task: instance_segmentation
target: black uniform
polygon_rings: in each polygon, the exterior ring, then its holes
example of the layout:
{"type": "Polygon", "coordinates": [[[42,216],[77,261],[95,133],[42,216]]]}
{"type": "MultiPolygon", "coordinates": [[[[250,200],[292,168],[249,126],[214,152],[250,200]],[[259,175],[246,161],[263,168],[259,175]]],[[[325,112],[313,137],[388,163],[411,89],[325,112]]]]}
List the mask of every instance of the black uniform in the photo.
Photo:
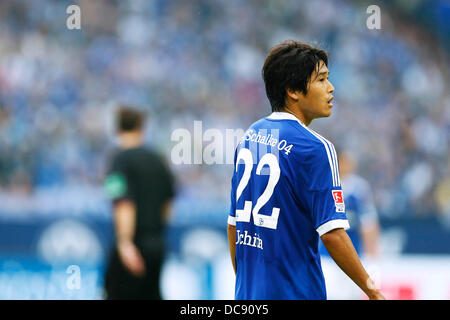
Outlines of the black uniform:
{"type": "Polygon", "coordinates": [[[136,207],[136,225],[134,242],[145,260],[146,269],[145,278],[135,277],[124,267],[119,257],[116,245],[111,251],[106,272],[105,285],[107,299],[160,299],[159,283],[161,267],[164,259],[164,228],[161,212],[165,203],[174,196],[174,184],[172,175],[167,166],[158,154],[143,147],[118,151],[113,158],[111,167],[105,182],[106,192],[110,195],[114,202],[124,199],[132,200],[136,207]]]}

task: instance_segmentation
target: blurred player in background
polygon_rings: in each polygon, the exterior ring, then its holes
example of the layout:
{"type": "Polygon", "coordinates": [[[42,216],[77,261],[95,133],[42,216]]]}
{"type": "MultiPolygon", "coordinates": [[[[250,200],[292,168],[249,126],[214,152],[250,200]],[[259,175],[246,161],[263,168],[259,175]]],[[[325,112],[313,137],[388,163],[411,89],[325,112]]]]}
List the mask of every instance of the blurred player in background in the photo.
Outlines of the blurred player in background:
{"type": "Polygon", "coordinates": [[[384,299],[363,267],[345,229],[349,228],[340,181],[336,154],[333,144],[307,127],[314,118],[330,117],[334,88],[328,79],[328,57],[326,52],[297,41],[287,41],[271,49],[263,67],[263,75],[267,96],[272,107],[272,114],[252,124],[237,147],[235,157],[235,171],[232,179],[230,215],[228,221],[228,234],[231,258],[236,275],[235,299],[327,299],[326,288],[321,266],[318,243],[320,237],[336,263],[371,299],[384,299]]]}
{"type": "MultiPolygon", "coordinates": [[[[377,211],[374,203],[372,190],[368,182],[356,173],[357,165],[353,155],[347,151],[338,152],[339,165],[339,169],[343,191],[345,195],[346,213],[350,224],[350,228],[347,232],[355,248],[358,255],[363,262],[374,263],[379,254],[379,235],[380,231],[377,211]]],[[[355,285],[347,281],[345,275],[336,267],[323,244],[320,240],[320,251],[324,273],[326,281],[328,294],[330,299],[358,299],[362,298],[361,293],[355,285]]]]}
{"type": "Polygon", "coordinates": [[[379,253],[379,235],[380,231],[377,211],[374,202],[372,190],[368,182],[356,173],[357,166],[353,155],[349,152],[343,151],[338,154],[340,169],[341,181],[345,195],[346,211],[351,228],[347,232],[358,254],[358,255],[375,259],[379,253]]]}
{"type": "Polygon", "coordinates": [[[119,110],[117,117],[117,125],[119,145],[119,149],[112,159],[110,169],[105,182],[105,187],[107,192],[113,200],[116,242],[112,250],[106,272],[105,287],[107,299],[161,299],[159,285],[161,268],[164,258],[165,247],[163,234],[164,226],[171,200],[174,195],[174,184],[172,175],[162,158],[155,152],[143,146],[143,134],[144,114],[134,109],[125,107],[119,110]]]}

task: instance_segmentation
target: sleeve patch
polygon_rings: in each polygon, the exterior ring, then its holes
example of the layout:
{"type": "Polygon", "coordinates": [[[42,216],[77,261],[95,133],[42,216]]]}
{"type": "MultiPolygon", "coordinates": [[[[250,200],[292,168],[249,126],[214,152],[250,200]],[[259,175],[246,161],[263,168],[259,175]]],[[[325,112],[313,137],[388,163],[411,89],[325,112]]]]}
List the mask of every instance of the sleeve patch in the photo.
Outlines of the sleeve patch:
{"type": "Polygon", "coordinates": [[[106,193],[109,197],[113,199],[118,198],[122,196],[126,193],[127,189],[127,186],[126,181],[123,175],[121,174],[115,173],[107,176],[104,183],[104,188],[106,193]]]}
{"type": "Polygon", "coordinates": [[[343,194],[342,190],[332,190],[333,197],[336,209],[336,213],[337,212],[345,213],[345,205],[344,201],[343,194]]]}

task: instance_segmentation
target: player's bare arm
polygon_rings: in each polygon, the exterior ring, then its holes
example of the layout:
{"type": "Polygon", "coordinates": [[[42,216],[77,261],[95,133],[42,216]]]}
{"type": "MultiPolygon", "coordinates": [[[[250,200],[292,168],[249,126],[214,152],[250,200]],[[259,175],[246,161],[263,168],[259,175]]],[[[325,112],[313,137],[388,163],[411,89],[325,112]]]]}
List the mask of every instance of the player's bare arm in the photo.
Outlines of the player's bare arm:
{"type": "Polygon", "coordinates": [[[114,217],[117,239],[117,246],[120,258],[125,267],[134,275],[140,277],[145,274],[145,263],[139,251],[133,241],[136,223],[136,209],[134,203],[129,200],[121,200],[114,204],[114,217]]]}
{"type": "Polygon", "coordinates": [[[374,283],[362,265],[350,239],[344,229],[335,229],[324,234],[321,238],[330,255],[339,267],[364,291],[371,300],[383,300],[385,299],[378,289],[376,289],[374,283]]]}
{"type": "Polygon", "coordinates": [[[170,214],[171,214],[172,202],[174,200],[170,199],[165,202],[162,208],[161,215],[162,215],[162,219],[165,223],[169,222],[171,217],[170,214]]]}
{"type": "Polygon", "coordinates": [[[235,257],[236,245],[236,226],[235,226],[228,224],[227,230],[229,247],[231,259],[234,271],[236,273],[235,257]]]}

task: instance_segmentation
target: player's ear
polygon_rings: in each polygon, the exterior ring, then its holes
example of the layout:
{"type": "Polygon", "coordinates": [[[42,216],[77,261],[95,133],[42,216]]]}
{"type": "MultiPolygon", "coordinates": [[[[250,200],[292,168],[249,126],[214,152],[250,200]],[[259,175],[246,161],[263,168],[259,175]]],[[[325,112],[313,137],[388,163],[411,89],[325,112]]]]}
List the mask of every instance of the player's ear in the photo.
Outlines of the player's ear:
{"type": "Polygon", "coordinates": [[[301,92],[299,91],[288,88],[287,87],[286,92],[287,98],[290,98],[294,100],[294,101],[298,101],[300,97],[301,92]]]}

